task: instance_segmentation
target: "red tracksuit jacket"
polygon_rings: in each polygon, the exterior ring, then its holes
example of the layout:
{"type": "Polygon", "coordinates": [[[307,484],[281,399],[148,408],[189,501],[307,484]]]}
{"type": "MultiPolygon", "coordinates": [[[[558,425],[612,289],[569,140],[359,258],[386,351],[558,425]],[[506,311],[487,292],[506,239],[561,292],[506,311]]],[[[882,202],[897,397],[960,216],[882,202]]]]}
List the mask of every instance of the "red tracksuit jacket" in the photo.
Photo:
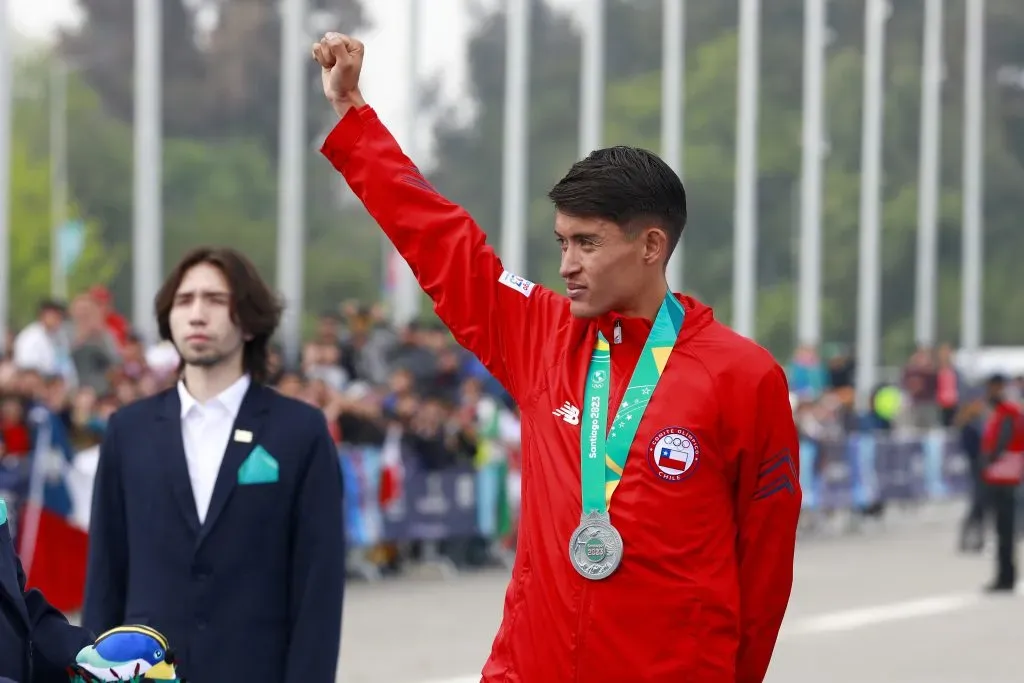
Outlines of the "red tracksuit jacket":
{"type": "Polygon", "coordinates": [[[613,344],[609,415],[613,416],[652,324],[611,314],[598,319],[574,319],[565,297],[507,273],[468,212],[439,195],[406,156],[369,106],[348,112],[321,148],[401,253],[459,343],[473,352],[509,391],[522,409],[522,504],[517,558],[505,600],[503,620],[482,673],[483,683],[760,683],[765,675],[791,592],[796,531],[801,502],[798,480],[798,444],[785,375],[767,351],[715,321],[712,309],[689,297],[679,296],[687,315],[666,370],[640,424],[609,512],[624,540],[625,550],[619,571],[603,581],[582,579],[570,564],[567,541],[581,519],[580,426],[570,413],[580,406],[594,338],[599,328],[612,340],[615,320],[621,323],[621,343],[613,344]],[[658,431],[672,427],[690,430],[698,453],[691,475],[675,482],[662,479],[653,451],[658,431]]]}

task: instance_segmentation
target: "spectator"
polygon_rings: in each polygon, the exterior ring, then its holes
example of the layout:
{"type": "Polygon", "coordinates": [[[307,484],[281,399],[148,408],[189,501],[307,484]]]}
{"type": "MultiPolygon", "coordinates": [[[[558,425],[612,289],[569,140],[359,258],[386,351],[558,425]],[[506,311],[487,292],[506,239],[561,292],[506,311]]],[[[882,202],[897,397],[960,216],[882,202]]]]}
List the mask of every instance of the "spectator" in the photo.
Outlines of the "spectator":
{"type": "Polygon", "coordinates": [[[116,345],[119,348],[129,341],[130,335],[128,322],[113,307],[112,296],[105,286],[98,285],[89,289],[89,296],[99,309],[99,315],[105,326],[112,336],[116,345]]]}
{"type": "Polygon", "coordinates": [[[828,385],[830,389],[839,390],[852,389],[854,385],[854,379],[855,363],[849,352],[838,345],[832,345],[826,356],[828,360],[828,385]]]}
{"type": "Polygon", "coordinates": [[[938,366],[936,376],[936,399],[940,413],[940,420],[943,427],[952,427],[961,402],[960,392],[962,383],[962,377],[954,365],[952,350],[948,344],[943,344],[938,351],[938,366]]]}
{"type": "Polygon", "coordinates": [[[940,423],[936,401],[936,391],[937,373],[932,354],[929,349],[919,348],[911,357],[904,370],[903,377],[903,388],[908,400],[907,411],[909,426],[917,430],[928,430],[940,423]]]}
{"type": "Polygon", "coordinates": [[[138,380],[147,375],[150,371],[141,337],[133,333],[129,333],[125,338],[121,349],[120,368],[124,375],[133,380],[138,380]]]}
{"type": "Polygon", "coordinates": [[[403,329],[396,344],[389,355],[389,363],[392,368],[406,370],[411,373],[417,386],[422,386],[430,383],[436,371],[436,357],[429,347],[425,343],[429,338],[419,323],[411,322],[403,329]]]}
{"type": "Polygon", "coordinates": [[[825,387],[826,375],[816,348],[810,345],[802,345],[796,350],[787,372],[789,377],[790,389],[802,398],[814,399],[820,396],[825,387]]]}
{"type": "Polygon", "coordinates": [[[101,308],[92,297],[83,295],[73,299],[70,311],[72,340],[71,351],[79,386],[86,386],[102,394],[110,390],[109,374],[119,360],[118,343],[108,327],[101,308]]]}
{"type": "Polygon", "coordinates": [[[24,328],[15,338],[13,358],[15,365],[21,370],[33,370],[45,375],[59,375],[73,383],[75,379],[75,372],[71,356],[70,342],[64,327],[65,319],[65,307],[55,300],[46,300],[39,305],[37,320],[24,328]]]}
{"type": "Polygon", "coordinates": [[[341,308],[348,328],[341,334],[342,342],[342,364],[350,379],[368,382],[372,385],[381,385],[386,382],[389,372],[388,358],[392,348],[396,342],[396,336],[385,324],[382,308],[378,306],[365,306],[352,302],[346,302],[341,308]]]}
{"type": "Polygon", "coordinates": [[[31,449],[31,442],[29,430],[25,422],[25,413],[23,403],[16,395],[6,395],[0,401],[0,439],[3,449],[0,453],[0,457],[22,458],[28,455],[31,449]]]}
{"type": "Polygon", "coordinates": [[[341,365],[341,350],[337,341],[323,340],[306,343],[303,351],[302,366],[303,374],[307,377],[316,379],[323,382],[334,391],[343,391],[349,377],[341,365]]]}

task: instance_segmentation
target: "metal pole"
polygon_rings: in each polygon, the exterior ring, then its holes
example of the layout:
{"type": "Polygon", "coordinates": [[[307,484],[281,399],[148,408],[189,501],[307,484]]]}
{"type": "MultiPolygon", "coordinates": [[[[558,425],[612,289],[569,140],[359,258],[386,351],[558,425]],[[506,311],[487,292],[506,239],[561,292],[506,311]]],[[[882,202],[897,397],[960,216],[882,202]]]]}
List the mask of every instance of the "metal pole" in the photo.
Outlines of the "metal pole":
{"type": "MultiPolygon", "coordinates": [[[[409,20],[409,44],[406,65],[406,84],[408,89],[405,127],[406,131],[405,153],[415,163],[419,153],[419,139],[417,127],[417,111],[420,94],[418,69],[420,53],[420,0],[407,0],[409,20]]],[[[395,304],[392,308],[393,320],[397,326],[402,326],[419,317],[421,297],[421,289],[409,265],[394,248],[389,244],[395,266],[394,300],[395,304]]]]}
{"type": "Polygon", "coordinates": [[[880,212],[882,171],[885,27],[890,9],[886,0],[868,0],[865,13],[865,47],[860,202],[859,253],[855,383],[858,409],[867,409],[876,378],[879,354],[881,311],[881,285],[880,244],[881,222],[880,212]]]}
{"type": "Polygon", "coordinates": [[[758,134],[760,22],[761,0],[740,0],[737,141],[733,283],[733,327],[738,333],[751,338],[756,335],[757,265],[756,255],[757,237],[758,134]]]}
{"type": "Polygon", "coordinates": [[[926,0],[925,4],[921,107],[917,251],[915,317],[915,340],[920,347],[933,347],[936,340],[936,305],[938,284],[937,269],[938,245],[938,214],[940,183],[940,147],[941,89],[943,74],[943,0],[926,0]]]}
{"type": "Polygon", "coordinates": [[[977,351],[981,345],[982,331],[983,285],[982,280],[983,248],[983,175],[984,117],[985,11],[985,0],[972,0],[966,3],[964,90],[963,176],[962,295],[961,349],[970,352],[977,351]]]}
{"type": "Polygon", "coordinates": [[[604,120],[605,59],[605,0],[587,0],[584,10],[583,20],[581,64],[581,87],[579,140],[580,158],[584,158],[592,152],[602,146],[604,120]]]}
{"type": "Polygon", "coordinates": [[[501,255],[505,268],[512,272],[525,275],[527,223],[528,143],[530,8],[531,0],[508,0],[506,22],[506,56],[502,196],[501,255]]]}
{"type": "MultiPolygon", "coordinates": [[[[661,138],[663,160],[682,178],[683,172],[684,92],[685,64],[685,0],[663,0],[662,79],[661,138]]],[[[682,237],[669,261],[667,275],[670,290],[676,292],[683,290],[683,272],[684,264],[682,237]]]]}
{"type": "Polygon", "coordinates": [[[51,60],[50,128],[51,217],[51,295],[57,299],[66,300],[68,293],[68,284],[61,246],[61,235],[68,218],[67,155],[67,104],[68,70],[66,64],[55,55],[51,60]]]}
{"type": "Polygon", "coordinates": [[[162,274],[163,237],[162,232],[162,138],[161,119],[162,68],[161,64],[162,20],[160,0],[135,0],[135,85],[134,139],[133,274],[133,321],[136,328],[147,341],[155,341],[158,335],[153,307],[162,274]]]}
{"type": "Polygon", "coordinates": [[[23,533],[19,540],[18,550],[24,573],[30,580],[38,538],[38,533],[45,496],[45,489],[48,469],[52,466],[55,458],[62,458],[53,450],[53,417],[47,408],[37,406],[29,411],[28,418],[36,433],[30,468],[27,504],[23,508],[24,512],[23,533]]]}
{"type": "Polygon", "coordinates": [[[10,234],[9,230],[10,212],[10,184],[12,160],[11,141],[13,105],[11,32],[9,25],[9,4],[7,0],[0,0],[0,349],[6,351],[6,337],[9,321],[9,266],[10,234]]]}
{"type": "Polygon", "coordinates": [[[283,4],[280,79],[279,177],[277,274],[278,288],[286,303],[282,318],[282,336],[284,356],[287,363],[297,363],[300,353],[303,304],[303,275],[305,224],[305,130],[306,100],[305,79],[306,59],[306,0],[286,0],[283,4]]]}
{"type": "Polygon", "coordinates": [[[799,261],[798,300],[798,344],[816,346],[821,343],[821,305],[822,283],[821,269],[822,247],[822,191],[824,155],[824,69],[826,53],[826,0],[805,0],[804,38],[803,109],[799,261]]]}

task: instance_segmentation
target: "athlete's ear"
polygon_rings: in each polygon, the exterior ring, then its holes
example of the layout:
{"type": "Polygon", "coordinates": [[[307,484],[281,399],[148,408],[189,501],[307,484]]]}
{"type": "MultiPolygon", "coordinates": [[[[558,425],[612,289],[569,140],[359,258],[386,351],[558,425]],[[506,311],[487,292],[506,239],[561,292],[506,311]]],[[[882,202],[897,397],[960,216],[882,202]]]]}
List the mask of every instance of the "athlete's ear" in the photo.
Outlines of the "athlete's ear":
{"type": "Polygon", "coordinates": [[[645,229],[642,237],[643,243],[643,260],[648,265],[653,265],[659,262],[666,261],[665,256],[668,250],[668,238],[666,233],[661,228],[653,227],[645,229]]]}

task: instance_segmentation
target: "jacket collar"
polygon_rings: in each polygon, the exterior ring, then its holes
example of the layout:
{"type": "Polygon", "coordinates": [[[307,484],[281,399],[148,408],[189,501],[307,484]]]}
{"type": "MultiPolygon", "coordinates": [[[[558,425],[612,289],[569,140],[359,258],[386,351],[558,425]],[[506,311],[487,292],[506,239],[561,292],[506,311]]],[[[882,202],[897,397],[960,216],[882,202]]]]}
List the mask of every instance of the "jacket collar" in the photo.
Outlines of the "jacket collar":
{"type": "MultiPolygon", "coordinates": [[[[616,344],[615,329],[617,323],[620,327],[623,343],[627,340],[645,342],[654,322],[645,318],[624,316],[613,311],[600,316],[597,320],[597,326],[611,344],[616,344]]],[[[692,297],[676,293],[674,295],[681,304],[685,312],[683,327],[680,334],[679,341],[686,341],[693,337],[699,331],[711,324],[714,319],[713,309],[692,297]]]]}

